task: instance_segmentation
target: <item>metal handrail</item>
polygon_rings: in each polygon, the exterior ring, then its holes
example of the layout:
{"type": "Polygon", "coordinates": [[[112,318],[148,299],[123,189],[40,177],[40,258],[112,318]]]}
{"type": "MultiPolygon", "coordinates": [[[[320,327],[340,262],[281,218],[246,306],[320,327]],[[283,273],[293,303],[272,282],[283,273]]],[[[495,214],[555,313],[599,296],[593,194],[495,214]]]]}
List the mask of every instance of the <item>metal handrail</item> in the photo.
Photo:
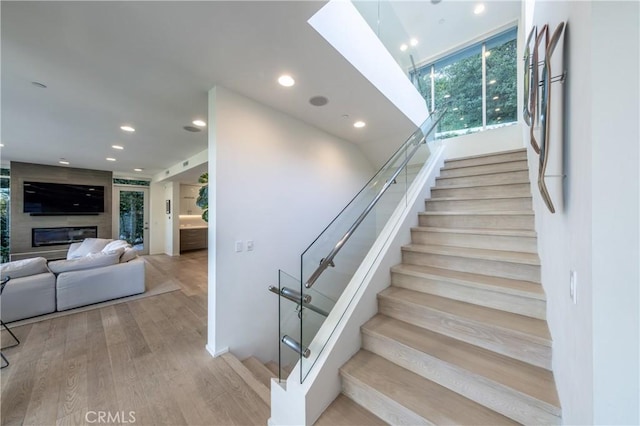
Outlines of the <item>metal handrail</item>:
{"type": "MultiPolygon", "coordinates": [[[[426,143],[426,139],[434,129],[446,111],[446,107],[440,114],[438,118],[434,120],[431,126],[416,143],[413,149],[394,173],[386,182],[373,200],[369,204],[326,257],[321,260],[320,264],[310,277],[305,284],[305,288],[310,288],[317,280],[324,271],[330,266],[334,266],[333,260],[363,221],[401,172],[407,165],[422,143],[426,143]]],[[[435,112],[431,116],[435,114],[435,112]]]]}
{"type": "Polygon", "coordinates": [[[311,304],[311,296],[307,295],[301,296],[299,292],[285,287],[279,290],[278,287],[273,286],[269,286],[268,289],[269,291],[295,303],[299,305],[302,302],[303,307],[307,308],[325,317],[326,317],[330,314],[322,309],[316,306],[311,304]]]}

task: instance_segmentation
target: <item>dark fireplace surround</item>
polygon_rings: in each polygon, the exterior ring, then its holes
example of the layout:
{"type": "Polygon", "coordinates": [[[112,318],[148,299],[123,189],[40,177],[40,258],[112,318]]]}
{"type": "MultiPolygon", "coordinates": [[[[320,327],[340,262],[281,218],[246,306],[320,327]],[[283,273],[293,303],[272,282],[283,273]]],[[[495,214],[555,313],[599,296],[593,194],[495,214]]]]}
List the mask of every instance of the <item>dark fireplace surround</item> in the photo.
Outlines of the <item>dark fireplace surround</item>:
{"type": "Polygon", "coordinates": [[[82,226],[70,227],[65,227],[32,228],[32,247],[38,247],[68,244],[81,241],[87,238],[97,238],[97,226],[82,226]]]}

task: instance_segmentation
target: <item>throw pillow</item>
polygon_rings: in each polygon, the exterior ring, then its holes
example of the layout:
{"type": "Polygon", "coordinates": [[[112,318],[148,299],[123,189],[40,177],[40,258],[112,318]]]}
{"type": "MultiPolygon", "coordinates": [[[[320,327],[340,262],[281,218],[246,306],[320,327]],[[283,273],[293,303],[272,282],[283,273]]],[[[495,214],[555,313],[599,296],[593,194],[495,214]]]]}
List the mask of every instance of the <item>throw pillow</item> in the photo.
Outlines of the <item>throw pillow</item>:
{"type": "Polygon", "coordinates": [[[125,263],[136,258],[137,258],[138,255],[136,250],[131,247],[127,247],[122,255],[120,259],[120,263],[125,263]]]}
{"type": "Polygon", "coordinates": [[[47,261],[45,257],[35,257],[37,258],[32,258],[5,263],[0,265],[0,275],[3,279],[8,276],[14,279],[39,274],[48,272],[47,261]]]}
{"type": "Polygon", "coordinates": [[[50,270],[56,274],[73,271],[98,268],[113,265],[118,263],[121,255],[123,254],[125,248],[122,248],[105,253],[101,252],[96,253],[92,253],[84,257],[67,260],[62,260],[51,262],[48,265],[50,270]]]}
{"type": "Polygon", "coordinates": [[[115,240],[110,242],[100,251],[105,252],[106,252],[117,249],[122,247],[123,248],[131,247],[129,243],[127,241],[121,240],[115,240]]]}
{"type": "Polygon", "coordinates": [[[83,257],[89,254],[93,253],[97,253],[101,252],[104,247],[113,240],[109,239],[95,238],[86,238],[76,250],[70,255],[72,259],[83,257]]]}

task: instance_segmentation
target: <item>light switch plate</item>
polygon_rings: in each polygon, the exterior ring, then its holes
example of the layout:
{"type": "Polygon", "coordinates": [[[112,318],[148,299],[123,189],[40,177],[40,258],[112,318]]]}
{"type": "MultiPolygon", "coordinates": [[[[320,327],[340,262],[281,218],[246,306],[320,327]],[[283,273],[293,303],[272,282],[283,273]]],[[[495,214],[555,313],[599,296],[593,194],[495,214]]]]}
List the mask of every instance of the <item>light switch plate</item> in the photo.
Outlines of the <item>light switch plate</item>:
{"type": "Polygon", "coordinates": [[[235,244],[235,252],[242,252],[243,250],[243,242],[241,241],[236,241],[235,244]]]}

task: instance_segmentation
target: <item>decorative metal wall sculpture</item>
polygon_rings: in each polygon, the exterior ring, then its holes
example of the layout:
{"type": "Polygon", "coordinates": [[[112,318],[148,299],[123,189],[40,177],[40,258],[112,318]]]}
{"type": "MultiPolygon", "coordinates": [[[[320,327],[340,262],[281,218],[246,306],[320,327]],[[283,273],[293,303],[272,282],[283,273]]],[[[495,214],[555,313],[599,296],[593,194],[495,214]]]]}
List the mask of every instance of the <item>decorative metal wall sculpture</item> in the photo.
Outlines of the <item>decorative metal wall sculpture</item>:
{"type": "Polygon", "coordinates": [[[566,24],[562,21],[555,30],[549,40],[549,25],[542,26],[539,32],[536,26],[533,27],[526,41],[524,60],[525,61],[523,118],[526,124],[530,126],[530,143],[534,150],[539,156],[538,186],[543,200],[551,213],[555,213],[555,208],[548,191],[544,178],[549,159],[551,95],[551,83],[559,81],[563,82],[566,76],[565,72],[558,76],[551,77],[551,58],[556,48],[566,24]],[[540,124],[540,143],[536,140],[534,132],[536,121],[540,124]],[[541,44],[544,48],[544,61],[539,61],[539,53],[541,44]],[[542,76],[540,80],[539,69],[542,65],[542,76]],[[531,40],[535,40],[532,52],[531,50],[531,40]],[[540,100],[537,95],[541,89],[540,100]]]}

